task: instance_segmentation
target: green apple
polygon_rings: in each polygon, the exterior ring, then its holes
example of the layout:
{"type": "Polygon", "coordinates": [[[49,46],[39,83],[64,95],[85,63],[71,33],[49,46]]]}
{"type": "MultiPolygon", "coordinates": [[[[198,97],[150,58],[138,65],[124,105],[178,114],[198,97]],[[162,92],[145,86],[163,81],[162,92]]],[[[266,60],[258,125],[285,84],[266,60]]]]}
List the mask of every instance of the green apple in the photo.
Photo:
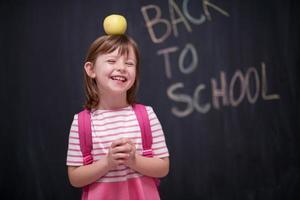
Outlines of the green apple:
{"type": "Polygon", "coordinates": [[[104,30],[108,35],[120,35],[124,34],[127,28],[127,23],[125,17],[121,16],[123,15],[112,14],[112,15],[107,16],[104,20],[103,24],[104,30]]]}

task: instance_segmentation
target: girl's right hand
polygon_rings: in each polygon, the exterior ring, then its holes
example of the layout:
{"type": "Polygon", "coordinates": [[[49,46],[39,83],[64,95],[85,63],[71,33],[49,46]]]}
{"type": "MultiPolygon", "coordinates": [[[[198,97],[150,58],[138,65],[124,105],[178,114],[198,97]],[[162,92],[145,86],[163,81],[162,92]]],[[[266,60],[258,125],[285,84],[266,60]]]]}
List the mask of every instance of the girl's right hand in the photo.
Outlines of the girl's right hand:
{"type": "Polygon", "coordinates": [[[124,164],[128,159],[130,155],[131,149],[132,151],[132,147],[129,143],[129,140],[127,139],[121,138],[123,139],[120,139],[113,141],[109,149],[109,151],[107,155],[107,159],[108,165],[110,169],[113,169],[120,165],[124,164]]]}

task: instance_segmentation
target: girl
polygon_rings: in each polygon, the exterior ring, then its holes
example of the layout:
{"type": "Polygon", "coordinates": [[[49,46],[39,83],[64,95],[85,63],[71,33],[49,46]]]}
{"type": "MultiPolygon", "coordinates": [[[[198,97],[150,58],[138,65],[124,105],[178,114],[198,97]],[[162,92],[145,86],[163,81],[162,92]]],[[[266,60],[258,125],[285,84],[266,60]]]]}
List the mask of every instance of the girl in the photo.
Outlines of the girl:
{"type": "Polygon", "coordinates": [[[81,199],[103,199],[128,200],[135,199],[142,200],[147,199],[152,200],[159,199],[158,190],[153,177],[163,177],[167,175],[169,170],[169,155],[161,125],[151,107],[146,107],[149,117],[153,140],[152,148],[154,157],[150,158],[142,156],[142,145],[140,128],[131,104],[135,103],[135,96],[139,80],[139,52],[136,43],[129,37],[125,35],[110,35],[100,37],[93,42],[88,51],[84,67],[84,71],[86,98],[85,108],[91,111],[91,117],[92,139],[93,147],[92,154],[94,161],[91,165],[83,165],[83,160],[79,142],[77,115],[75,115],[70,132],[67,159],[68,172],[70,183],[75,187],[83,187],[89,185],[88,195],[81,199]]]}

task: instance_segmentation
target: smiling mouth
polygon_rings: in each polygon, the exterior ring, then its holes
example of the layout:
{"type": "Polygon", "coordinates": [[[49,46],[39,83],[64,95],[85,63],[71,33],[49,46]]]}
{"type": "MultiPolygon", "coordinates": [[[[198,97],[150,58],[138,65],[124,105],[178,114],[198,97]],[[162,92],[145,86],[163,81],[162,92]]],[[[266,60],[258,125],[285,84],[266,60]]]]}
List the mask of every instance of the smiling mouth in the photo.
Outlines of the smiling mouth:
{"type": "Polygon", "coordinates": [[[111,76],[111,79],[114,80],[125,82],[127,81],[127,78],[123,76],[111,76]]]}

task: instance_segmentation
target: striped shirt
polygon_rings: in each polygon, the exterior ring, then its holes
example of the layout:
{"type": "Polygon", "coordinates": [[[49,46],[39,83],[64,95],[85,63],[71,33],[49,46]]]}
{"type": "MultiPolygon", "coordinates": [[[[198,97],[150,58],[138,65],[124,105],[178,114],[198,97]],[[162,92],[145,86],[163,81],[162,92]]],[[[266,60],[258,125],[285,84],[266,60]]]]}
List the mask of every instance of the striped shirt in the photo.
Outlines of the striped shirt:
{"type": "MultiPolygon", "coordinates": [[[[91,119],[92,139],[93,145],[92,154],[94,161],[101,159],[106,155],[113,141],[122,138],[129,138],[136,146],[136,152],[142,156],[142,141],[140,128],[135,114],[131,105],[124,108],[116,110],[95,110],[91,112],[91,119]]],[[[166,145],[164,134],[160,123],[156,115],[151,107],[147,106],[146,108],[149,117],[153,141],[152,148],[154,157],[162,158],[170,156],[166,145]]],[[[78,129],[78,115],[76,114],[72,123],[69,136],[69,143],[67,155],[67,166],[83,166],[83,157],[80,149],[78,129]]],[[[141,177],[142,175],[124,165],[120,165],[114,170],[110,171],[104,176],[100,178],[97,182],[118,182],[125,181],[131,178],[141,177]]]]}

